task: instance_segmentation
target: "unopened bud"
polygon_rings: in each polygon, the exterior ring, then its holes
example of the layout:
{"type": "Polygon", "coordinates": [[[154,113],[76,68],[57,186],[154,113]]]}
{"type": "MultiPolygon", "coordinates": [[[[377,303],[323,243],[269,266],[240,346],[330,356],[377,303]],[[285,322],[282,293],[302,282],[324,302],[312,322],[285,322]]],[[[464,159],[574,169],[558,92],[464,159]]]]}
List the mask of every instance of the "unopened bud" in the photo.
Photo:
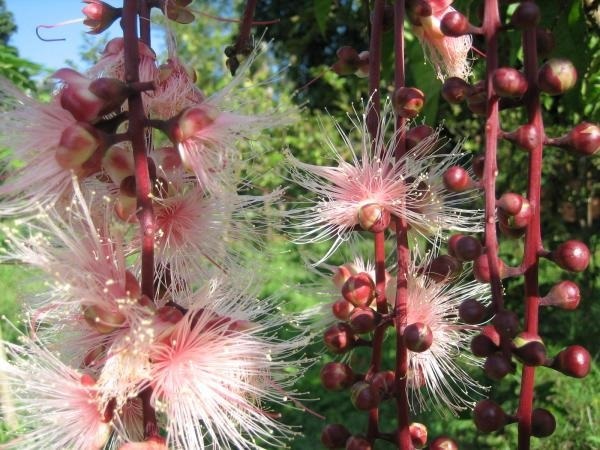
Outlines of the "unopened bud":
{"type": "Polygon", "coordinates": [[[395,113],[401,117],[412,118],[416,117],[423,108],[425,100],[425,94],[420,90],[413,87],[399,87],[393,94],[392,99],[392,103],[395,113]]]}
{"type": "Polygon", "coordinates": [[[583,378],[589,374],[591,367],[591,357],[588,351],[583,347],[578,345],[574,345],[566,348],[559,352],[555,357],[551,366],[553,368],[568,376],[576,378],[583,378]]]}
{"type": "Polygon", "coordinates": [[[409,425],[409,431],[411,439],[412,444],[415,449],[420,449],[424,448],[427,442],[428,431],[426,426],[420,423],[414,422],[409,425]]]}
{"type": "Polygon", "coordinates": [[[452,166],[446,170],[446,171],[443,175],[443,181],[445,186],[449,191],[458,193],[463,192],[469,189],[473,188],[474,185],[467,171],[463,168],[459,166],[452,166]]]}
{"type": "Polygon", "coordinates": [[[180,143],[185,141],[201,133],[205,129],[212,125],[218,116],[218,112],[216,110],[205,107],[198,106],[189,108],[183,111],[171,124],[169,135],[175,142],[180,143]]]}
{"type": "Polygon", "coordinates": [[[573,87],[577,81],[577,72],[573,64],[568,59],[556,58],[548,60],[545,64],[541,66],[538,72],[538,85],[541,90],[551,95],[557,95],[562,94],[573,87]]]}
{"type": "Polygon", "coordinates": [[[525,124],[514,131],[504,134],[504,138],[514,143],[526,151],[532,151],[542,145],[542,138],[537,127],[531,124],[525,124]]]}
{"type": "Polygon", "coordinates": [[[532,436],[540,438],[547,437],[553,434],[556,428],[556,421],[552,413],[545,409],[541,408],[537,408],[532,411],[531,422],[531,430],[532,436]]]}
{"type": "Polygon", "coordinates": [[[414,352],[423,352],[429,349],[433,342],[433,334],[431,328],[427,325],[421,322],[415,322],[406,327],[403,332],[403,339],[405,344],[408,349],[414,352]]]}
{"type": "Polygon", "coordinates": [[[90,27],[89,34],[97,34],[101,33],[110,27],[116,19],[121,16],[121,8],[116,8],[100,0],[82,0],[87,5],[81,10],[85,17],[83,24],[90,27]]]}
{"type": "Polygon", "coordinates": [[[369,333],[375,329],[381,320],[381,315],[373,309],[367,306],[361,306],[355,308],[350,315],[349,322],[350,325],[354,331],[359,334],[369,333]]]}
{"type": "Polygon", "coordinates": [[[375,233],[383,231],[389,226],[391,218],[390,212],[384,207],[375,203],[369,203],[360,207],[358,211],[358,220],[359,224],[364,230],[373,232],[375,233]]]}
{"type": "Polygon", "coordinates": [[[367,411],[375,407],[379,404],[380,400],[379,392],[369,383],[363,381],[359,381],[352,386],[350,391],[352,404],[358,409],[363,411],[367,411]]]}
{"type": "Polygon", "coordinates": [[[502,354],[498,353],[495,353],[488,356],[484,364],[484,371],[487,376],[491,379],[497,381],[501,380],[503,378],[508,374],[514,371],[513,363],[502,354]]]}
{"type": "Polygon", "coordinates": [[[345,263],[337,268],[332,276],[332,280],[334,284],[337,288],[341,289],[346,281],[352,276],[358,274],[358,269],[354,264],[350,263],[345,263]]]}
{"type": "Polygon", "coordinates": [[[321,435],[321,441],[324,446],[329,449],[340,449],[345,448],[346,442],[351,435],[345,426],[340,424],[328,424],[323,428],[321,435]]]}
{"type": "Polygon", "coordinates": [[[100,141],[98,132],[91,126],[82,122],[78,122],[68,127],[62,132],[58,147],[56,149],[55,156],[56,160],[60,166],[66,169],[73,169],[80,168],[94,153],[99,147],[100,141]]]}
{"type": "Polygon", "coordinates": [[[429,449],[432,450],[459,450],[458,444],[454,440],[449,437],[445,436],[440,436],[435,439],[431,442],[429,449]]]}
{"type": "Polygon", "coordinates": [[[541,338],[537,335],[527,332],[521,332],[512,341],[514,347],[512,352],[525,364],[531,366],[538,366],[543,365],[546,361],[546,349],[541,338]]]}
{"type": "Polygon", "coordinates": [[[579,288],[577,284],[571,281],[565,280],[554,285],[546,296],[542,298],[540,304],[544,306],[552,306],[568,310],[573,310],[577,308],[580,302],[581,297],[579,288]]]}
{"type": "Polygon", "coordinates": [[[349,325],[345,323],[338,323],[329,327],[324,333],[324,342],[327,348],[334,353],[344,353],[350,350],[354,347],[355,336],[354,333],[349,325]]]}
{"type": "Polygon", "coordinates": [[[568,134],[568,140],[569,148],[580,155],[589,156],[596,154],[600,151],[600,128],[598,125],[586,122],[583,122],[574,127],[568,134]]]}
{"type": "Polygon", "coordinates": [[[445,14],[442,19],[440,24],[440,28],[443,34],[449,37],[453,37],[454,38],[469,34],[471,27],[470,23],[466,16],[461,13],[457,11],[452,11],[445,14]]]}
{"type": "Polygon", "coordinates": [[[517,70],[509,67],[502,67],[494,71],[492,77],[492,84],[497,95],[501,97],[522,97],[528,89],[528,84],[524,75],[517,70]]]}
{"type": "Polygon", "coordinates": [[[367,306],[375,297],[376,292],[375,289],[375,284],[369,274],[362,272],[358,274],[351,276],[344,284],[342,288],[342,294],[344,298],[355,306],[367,306]]]}
{"type": "Polygon", "coordinates": [[[563,269],[573,272],[582,272],[588,267],[590,259],[590,252],[587,246],[583,242],[576,240],[569,240],[559,245],[552,253],[551,258],[556,264],[563,269]]]}
{"type": "Polygon", "coordinates": [[[411,150],[420,143],[430,136],[434,134],[435,130],[431,127],[423,124],[412,128],[407,131],[405,136],[406,140],[406,146],[407,150],[411,150]]]}
{"type": "Polygon", "coordinates": [[[348,388],[353,384],[355,377],[353,370],[347,364],[336,362],[329,362],[323,366],[320,372],[320,378],[324,387],[329,390],[336,391],[348,388]]]}

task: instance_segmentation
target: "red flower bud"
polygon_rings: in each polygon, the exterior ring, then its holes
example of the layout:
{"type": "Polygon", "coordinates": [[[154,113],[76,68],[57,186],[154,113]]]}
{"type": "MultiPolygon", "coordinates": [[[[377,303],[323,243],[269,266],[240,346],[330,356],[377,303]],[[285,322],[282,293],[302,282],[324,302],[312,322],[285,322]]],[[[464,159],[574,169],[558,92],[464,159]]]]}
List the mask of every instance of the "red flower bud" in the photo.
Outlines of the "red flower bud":
{"type": "Polygon", "coordinates": [[[596,154],[600,151],[600,128],[598,125],[586,122],[583,122],[574,127],[568,134],[568,142],[569,148],[579,154],[586,156],[590,156],[596,154]]]}
{"type": "Polygon", "coordinates": [[[527,1],[520,3],[514,12],[511,18],[511,22],[516,28],[523,29],[533,28],[539,23],[540,19],[540,11],[538,7],[535,2],[527,1]]]}
{"type": "Polygon", "coordinates": [[[380,401],[379,391],[369,383],[363,381],[359,381],[352,386],[350,391],[352,404],[358,409],[363,411],[367,411],[377,406],[380,401]]]}
{"type": "Polygon", "coordinates": [[[321,435],[321,441],[326,448],[331,449],[341,449],[345,447],[346,442],[351,435],[345,426],[340,424],[328,424],[323,428],[321,435]]]}
{"type": "Polygon", "coordinates": [[[551,367],[570,377],[579,378],[583,378],[589,374],[591,367],[591,357],[588,351],[583,346],[573,345],[564,349],[555,356],[551,367]]]}
{"type": "Polygon", "coordinates": [[[488,356],[484,364],[484,372],[490,379],[498,381],[505,377],[508,374],[514,372],[514,368],[512,362],[508,359],[501,353],[495,353],[488,356]]]}
{"type": "Polygon", "coordinates": [[[449,254],[461,262],[472,261],[481,255],[482,251],[482,246],[479,240],[471,236],[467,236],[459,234],[451,236],[448,242],[448,250],[449,254]]]}
{"type": "MultiPolygon", "coordinates": [[[[481,254],[474,262],[473,269],[473,273],[476,280],[482,283],[489,283],[491,279],[490,269],[488,260],[488,256],[485,254],[481,254]]],[[[500,278],[504,278],[506,274],[506,268],[504,262],[500,259],[498,259],[498,266],[499,274],[500,278]]]]}
{"type": "Polygon", "coordinates": [[[55,158],[59,165],[66,169],[76,169],[81,168],[84,163],[89,160],[99,147],[101,143],[99,132],[89,125],[83,122],[78,122],[68,127],[62,132],[60,140],[55,152],[55,158]]]}
{"type": "Polygon", "coordinates": [[[324,333],[324,342],[327,348],[334,353],[343,353],[348,351],[353,348],[355,339],[354,334],[350,326],[345,323],[338,323],[329,327],[324,333]]]}
{"type": "Polygon", "coordinates": [[[201,106],[189,108],[183,111],[177,116],[169,121],[169,135],[174,142],[181,143],[201,133],[205,129],[212,125],[218,116],[218,112],[216,110],[201,106]]]}
{"type": "Polygon", "coordinates": [[[393,93],[392,100],[392,105],[396,114],[402,117],[413,118],[417,116],[423,108],[425,100],[425,94],[420,90],[413,87],[400,87],[393,93]]]}
{"type": "Polygon", "coordinates": [[[474,184],[466,170],[459,166],[452,166],[446,170],[446,171],[443,175],[443,181],[445,186],[449,191],[454,192],[463,192],[469,189],[473,188],[474,184]]]}
{"type": "Polygon", "coordinates": [[[413,148],[428,137],[434,134],[434,129],[427,125],[419,125],[412,128],[407,131],[405,136],[406,140],[406,146],[407,150],[411,150],[413,148]]]}
{"type": "Polygon", "coordinates": [[[429,449],[432,450],[458,450],[459,448],[457,443],[452,439],[446,436],[440,436],[435,439],[431,442],[429,449]]]}
{"type": "Polygon", "coordinates": [[[556,428],[556,421],[552,413],[545,409],[541,408],[537,408],[532,411],[531,421],[532,435],[539,438],[547,437],[553,434],[556,428]]]}
{"type": "Polygon", "coordinates": [[[122,9],[120,8],[116,8],[100,0],[82,0],[87,5],[81,10],[85,17],[83,24],[90,27],[89,34],[97,34],[101,33],[110,27],[116,19],[120,17],[122,9]]]}
{"type": "Polygon", "coordinates": [[[542,138],[539,133],[537,128],[533,125],[529,124],[525,124],[520,127],[514,131],[504,134],[504,138],[514,143],[520,147],[527,151],[531,151],[543,144],[542,143],[542,138]]]}
{"type": "Polygon", "coordinates": [[[474,355],[480,357],[485,357],[489,356],[498,350],[500,345],[500,335],[494,327],[490,325],[487,325],[482,328],[481,334],[474,336],[471,341],[471,350],[474,355]]]}
{"type": "Polygon", "coordinates": [[[452,281],[458,276],[459,276],[462,270],[462,263],[457,259],[449,255],[439,255],[433,259],[425,269],[424,272],[429,278],[438,283],[446,283],[452,281]]]}
{"type": "Polygon", "coordinates": [[[468,299],[459,304],[459,316],[464,323],[471,324],[478,324],[482,322],[487,318],[489,309],[479,301],[475,299],[468,299]]]}
{"type": "Polygon", "coordinates": [[[580,295],[580,291],[578,285],[571,281],[565,280],[554,285],[546,296],[542,298],[540,304],[544,306],[553,306],[568,310],[573,310],[577,308],[579,304],[581,296],[580,295]]]}
{"type": "Polygon", "coordinates": [[[351,276],[344,284],[342,288],[342,294],[344,298],[355,306],[367,306],[375,297],[375,284],[370,276],[365,271],[358,274],[351,276]]]}
{"type": "Polygon", "coordinates": [[[350,387],[354,381],[355,376],[353,370],[347,364],[336,362],[330,362],[323,366],[320,372],[320,378],[323,385],[326,389],[336,391],[350,387]]]}
{"type": "Polygon", "coordinates": [[[457,11],[452,11],[445,14],[442,19],[440,24],[440,28],[443,34],[450,37],[459,37],[469,33],[471,29],[471,26],[468,19],[461,13],[457,11]]]}
{"type": "Polygon", "coordinates": [[[588,267],[590,259],[590,252],[587,246],[583,242],[575,240],[569,240],[559,245],[551,254],[551,259],[560,267],[565,270],[573,272],[582,272],[588,267]]]}
{"type": "Polygon", "coordinates": [[[334,316],[340,320],[345,321],[349,320],[351,314],[355,307],[351,303],[344,299],[339,299],[331,305],[332,312],[334,316]]]}
{"type": "Polygon", "coordinates": [[[539,366],[545,364],[547,359],[545,346],[539,336],[528,332],[521,332],[512,341],[514,347],[512,352],[525,364],[531,366],[539,366]]]}
{"type": "Polygon", "coordinates": [[[538,72],[538,85],[541,90],[551,95],[557,95],[562,94],[573,87],[577,81],[577,72],[573,64],[568,59],[556,58],[548,60],[545,64],[541,66],[538,72]]]}
{"type": "Polygon", "coordinates": [[[480,431],[487,433],[499,430],[504,427],[507,421],[506,415],[500,406],[490,400],[480,400],[475,406],[473,413],[475,424],[480,431]]]}
{"type": "Polygon", "coordinates": [[[509,67],[502,67],[494,71],[492,77],[492,84],[497,95],[501,97],[522,97],[528,89],[528,84],[524,75],[517,70],[509,67]]]}
{"type": "Polygon", "coordinates": [[[415,322],[406,327],[403,332],[403,339],[405,344],[408,349],[414,352],[423,352],[429,349],[433,342],[433,334],[429,326],[420,322],[415,322]]]}
{"type": "Polygon", "coordinates": [[[472,89],[471,85],[462,79],[458,77],[450,77],[444,81],[441,93],[443,98],[448,102],[452,104],[457,104],[463,102],[471,91],[472,89]]]}
{"type": "Polygon", "coordinates": [[[504,310],[497,312],[492,321],[494,326],[501,335],[507,336],[511,338],[517,335],[519,331],[520,327],[519,320],[519,316],[512,311],[507,310],[504,310]]]}
{"type": "Polygon", "coordinates": [[[378,312],[367,306],[359,306],[354,309],[350,315],[349,323],[355,333],[361,334],[373,331],[377,326],[381,320],[381,316],[378,312]]]}
{"type": "Polygon", "coordinates": [[[409,426],[409,431],[411,439],[412,444],[415,449],[420,449],[424,448],[427,442],[428,431],[426,426],[420,423],[413,422],[409,426]]]}
{"type": "Polygon", "coordinates": [[[371,380],[371,384],[374,388],[378,390],[380,397],[388,397],[392,395],[394,391],[395,375],[394,371],[381,371],[383,372],[378,372],[373,376],[371,380]]]}

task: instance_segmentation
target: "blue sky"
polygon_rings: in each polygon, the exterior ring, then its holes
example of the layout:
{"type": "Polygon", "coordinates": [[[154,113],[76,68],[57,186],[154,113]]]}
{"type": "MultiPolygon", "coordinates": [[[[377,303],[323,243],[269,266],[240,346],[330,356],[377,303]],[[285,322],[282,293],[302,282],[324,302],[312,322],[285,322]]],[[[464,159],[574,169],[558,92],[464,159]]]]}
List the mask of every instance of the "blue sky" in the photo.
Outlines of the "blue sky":
{"type": "MultiPolygon", "coordinates": [[[[11,38],[10,43],[19,49],[20,56],[24,58],[40,64],[50,69],[57,69],[64,66],[64,62],[68,59],[78,62],[80,47],[82,42],[81,35],[87,28],[81,23],[50,29],[41,29],[40,34],[47,38],[66,38],[66,41],[52,42],[44,42],[38,39],[35,32],[36,26],[42,24],[53,24],[72,19],[82,18],[81,8],[85,5],[77,0],[6,0],[7,9],[13,13],[18,30],[11,38]]],[[[109,31],[111,36],[115,37],[120,34],[118,20],[109,31]]],[[[115,5],[114,1],[109,0],[106,2],[115,5]]]]}

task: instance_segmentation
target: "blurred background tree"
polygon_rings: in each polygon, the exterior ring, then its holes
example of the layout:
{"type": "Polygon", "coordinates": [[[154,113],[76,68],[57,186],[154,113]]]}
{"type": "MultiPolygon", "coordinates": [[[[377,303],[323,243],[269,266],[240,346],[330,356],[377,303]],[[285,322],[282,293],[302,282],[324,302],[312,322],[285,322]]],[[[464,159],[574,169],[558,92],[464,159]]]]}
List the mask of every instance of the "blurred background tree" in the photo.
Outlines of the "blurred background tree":
{"type": "MultiPolygon", "coordinates": [[[[259,141],[269,143],[250,161],[248,172],[253,174],[253,189],[264,192],[285,184],[288,201],[300,201],[304,193],[287,182],[281,149],[288,148],[298,159],[315,164],[327,164],[329,156],[324,150],[324,137],[339,140],[327,113],[348,129],[346,115],[354,106],[359,113],[367,93],[367,80],[352,76],[339,77],[331,69],[339,47],[347,45],[361,51],[368,48],[370,2],[366,0],[260,0],[255,20],[281,20],[264,31],[263,43],[273,40],[254,66],[249,80],[243,86],[255,110],[268,110],[275,103],[284,109],[296,105],[302,108],[301,119],[296,124],[259,141]]],[[[600,338],[600,278],[597,274],[600,263],[600,158],[580,158],[558,149],[548,148],[544,159],[543,235],[548,248],[570,237],[586,241],[594,255],[590,267],[583,275],[569,276],[551,263],[543,263],[541,274],[542,295],[558,280],[569,278],[579,283],[583,298],[578,310],[570,312],[548,309],[541,312],[540,331],[552,354],[569,344],[585,344],[597,361],[600,338]]],[[[557,137],[582,120],[600,123],[600,13],[597,1],[551,0],[540,3],[543,15],[541,25],[554,33],[554,48],[549,55],[570,57],[579,71],[579,81],[575,89],[560,98],[544,97],[546,133],[557,137]]],[[[583,450],[600,448],[600,400],[595,393],[600,386],[600,376],[595,363],[591,374],[584,380],[572,380],[545,368],[537,371],[536,406],[547,408],[557,416],[558,427],[553,437],[533,441],[534,448],[583,450]]],[[[441,81],[437,80],[418,43],[407,26],[407,84],[421,89],[427,96],[426,109],[417,122],[443,126],[445,135],[453,142],[462,142],[466,152],[474,156],[482,147],[482,121],[463,106],[450,105],[440,98],[441,81]]],[[[198,72],[198,85],[209,95],[230,81],[222,50],[233,42],[238,26],[198,15],[194,24],[174,27],[180,57],[198,72]]],[[[270,234],[272,276],[263,293],[282,296],[285,308],[296,312],[335,300],[319,294],[328,282],[305,268],[304,261],[311,250],[294,246],[274,230],[270,234]]],[[[328,422],[341,422],[363,428],[363,414],[355,414],[347,394],[325,392],[319,384],[319,368],[331,358],[317,341],[311,351],[321,359],[298,384],[298,391],[308,393],[307,406],[328,418],[325,422],[305,412],[289,409],[282,420],[299,426],[303,435],[292,443],[292,449],[318,449],[320,430],[328,422]]],[[[428,426],[431,436],[443,433],[455,436],[463,449],[513,449],[517,430],[513,425],[491,436],[478,434],[467,411],[456,420],[435,413],[425,413],[414,418],[428,426]]],[[[0,2],[0,74],[22,87],[34,88],[31,78],[38,67],[18,58],[16,51],[6,45],[6,39],[15,28],[10,14],[0,2]]],[[[527,154],[506,143],[500,145],[498,190],[525,193],[527,154]]],[[[519,374],[492,387],[493,397],[509,411],[516,408],[519,374]]],[[[213,0],[195,4],[195,9],[216,16],[233,17],[241,14],[242,1],[232,7],[230,0],[213,0]]],[[[501,41],[502,64],[519,68],[522,60],[518,32],[514,32],[501,41]]],[[[508,264],[518,265],[522,254],[522,241],[502,239],[501,255],[508,264]]],[[[522,302],[522,279],[510,279],[505,282],[508,307],[518,311],[522,302]]],[[[7,292],[1,310],[16,308],[9,296],[16,291],[14,272],[0,272],[3,292],[7,292]]],[[[392,35],[384,34],[383,80],[392,80],[392,35]]],[[[502,111],[503,128],[510,131],[523,122],[524,112],[518,108],[502,111]]],[[[481,0],[455,0],[454,5],[477,23],[481,0]]],[[[103,42],[87,39],[83,57],[90,61],[103,42]]],[[[482,77],[481,56],[474,52],[474,82],[482,77]]],[[[490,384],[480,370],[472,371],[484,384],[490,384]]],[[[383,420],[393,420],[393,414],[382,411],[383,420]]],[[[482,51],[482,43],[476,38],[473,45],[482,51]]],[[[257,28],[254,35],[259,38],[265,28],[257,28]]],[[[394,360],[391,347],[386,358],[394,360]]],[[[362,358],[359,351],[352,358],[362,358]]]]}

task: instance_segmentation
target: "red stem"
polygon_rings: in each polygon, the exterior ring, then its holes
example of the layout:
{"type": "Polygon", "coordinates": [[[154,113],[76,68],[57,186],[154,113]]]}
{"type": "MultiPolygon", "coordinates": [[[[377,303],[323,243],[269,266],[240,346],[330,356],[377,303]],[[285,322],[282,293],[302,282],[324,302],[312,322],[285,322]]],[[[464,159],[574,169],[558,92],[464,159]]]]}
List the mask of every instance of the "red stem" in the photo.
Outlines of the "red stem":
{"type": "MultiPolygon", "coordinates": [[[[525,250],[522,266],[524,270],[525,284],[525,330],[534,334],[538,334],[538,316],[540,300],[538,280],[538,273],[539,253],[543,248],[541,236],[540,209],[543,144],[541,143],[529,152],[529,173],[528,198],[532,211],[532,215],[525,238],[525,250]]],[[[537,55],[536,34],[534,28],[523,32],[524,72],[530,86],[525,99],[529,123],[537,129],[540,136],[544,136],[544,129],[537,85],[537,74],[538,66],[537,55]]],[[[530,446],[531,426],[535,372],[535,366],[523,366],[520,396],[518,411],[518,450],[529,450],[530,446]]]]}
{"type": "MultiPolygon", "coordinates": [[[[369,54],[369,90],[370,100],[367,113],[367,127],[372,139],[372,147],[374,153],[376,148],[377,134],[384,131],[379,129],[380,105],[380,95],[379,88],[381,75],[380,71],[382,31],[384,6],[384,0],[376,0],[371,31],[369,54]]],[[[382,313],[387,313],[387,303],[385,297],[385,237],[383,232],[375,233],[376,286],[378,295],[377,302],[377,310],[382,313]]],[[[383,325],[376,328],[374,333],[370,367],[368,374],[372,375],[378,372],[381,367],[383,340],[387,326],[383,325]]],[[[369,411],[367,438],[371,443],[379,436],[379,410],[377,406],[369,411]]]]}
{"type": "Polygon", "coordinates": [[[239,34],[235,46],[237,52],[242,52],[248,45],[253,19],[257,3],[257,0],[248,0],[246,4],[239,31],[239,34]]]}
{"type": "MultiPolygon", "coordinates": [[[[140,223],[140,229],[142,246],[141,251],[141,283],[142,293],[150,299],[154,299],[154,217],[151,196],[151,183],[148,166],[145,133],[145,124],[146,118],[141,93],[133,90],[128,99],[129,120],[127,132],[131,141],[134,155],[135,174],[137,195],[138,219],[140,223]]],[[[124,0],[122,23],[124,40],[125,78],[128,83],[139,83],[139,68],[138,35],[137,31],[138,5],[138,0],[124,0]]],[[[158,429],[155,412],[149,401],[153,391],[149,388],[139,394],[144,406],[144,426],[146,437],[150,437],[158,433],[158,429]]]]}
{"type": "MultiPolygon", "coordinates": [[[[409,428],[410,422],[407,388],[408,352],[403,339],[403,331],[407,324],[408,304],[408,282],[407,277],[410,260],[410,252],[408,242],[408,224],[405,217],[398,217],[396,221],[396,242],[398,271],[397,272],[397,288],[394,306],[394,324],[396,331],[396,354],[395,377],[395,390],[398,425],[396,431],[396,441],[399,448],[403,450],[408,450],[412,448],[409,428]]],[[[396,90],[405,85],[404,45],[404,32],[405,0],[396,0],[394,6],[394,45],[395,53],[394,84],[396,90]]],[[[395,130],[395,159],[401,159],[406,152],[405,128],[406,119],[397,115],[395,130]]]]}

